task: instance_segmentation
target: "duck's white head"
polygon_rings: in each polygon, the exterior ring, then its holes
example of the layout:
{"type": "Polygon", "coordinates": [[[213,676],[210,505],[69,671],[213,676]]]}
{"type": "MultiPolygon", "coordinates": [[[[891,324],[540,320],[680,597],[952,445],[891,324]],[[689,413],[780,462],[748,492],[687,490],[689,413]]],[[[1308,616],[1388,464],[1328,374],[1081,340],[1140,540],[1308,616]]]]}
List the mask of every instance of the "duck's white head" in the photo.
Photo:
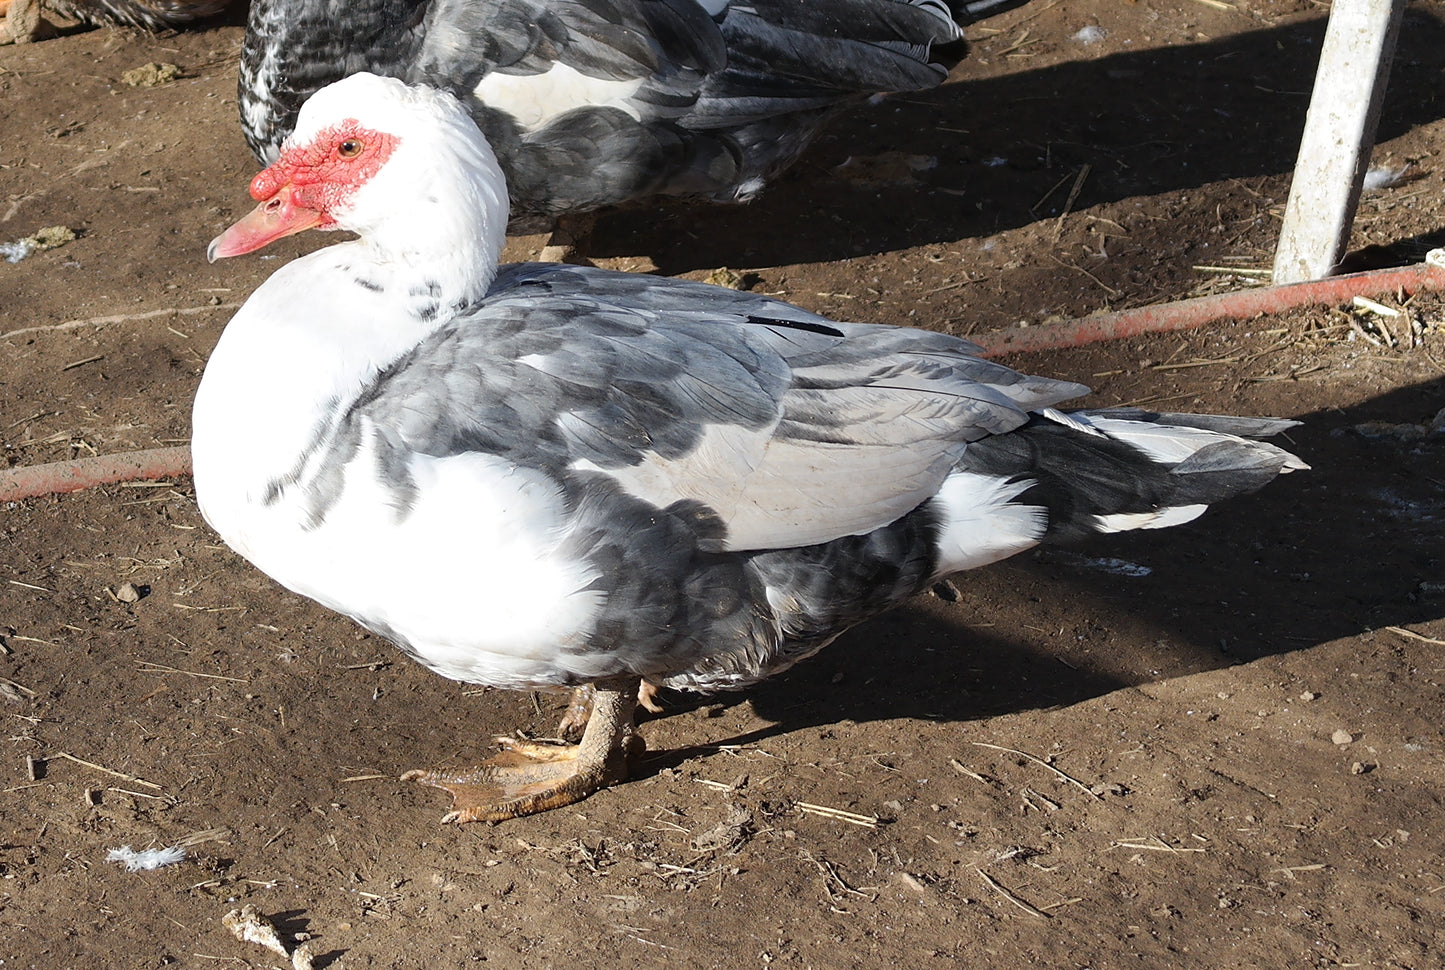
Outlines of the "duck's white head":
{"type": "Polygon", "coordinates": [[[399,80],[360,72],[320,89],[303,104],[294,133],[284,141],[279,159],[252,179],[250,192],[260,205],[211,242],[207,254],[210,261],[255,251],[280,238],[309,229],[354,231],[381,260],[402,260],[430,266],[444,253],[448,264],[463,256],[492,278],[505,236],[508,202],[505,179],[492,150],[464,107],[452,95],[424,85],[410,86],[399,80]]]}

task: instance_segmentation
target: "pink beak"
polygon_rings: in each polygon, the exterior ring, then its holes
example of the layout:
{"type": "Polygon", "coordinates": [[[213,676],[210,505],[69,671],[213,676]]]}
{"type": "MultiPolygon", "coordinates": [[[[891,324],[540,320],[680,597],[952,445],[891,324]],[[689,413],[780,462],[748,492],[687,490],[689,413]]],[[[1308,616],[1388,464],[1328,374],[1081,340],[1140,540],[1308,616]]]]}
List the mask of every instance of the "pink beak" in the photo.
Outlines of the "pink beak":
{"type": "Polygon", "coordinates": [[[268,198],[261,201],[255,209],[232,225],[209,243],[207,251],[208,261],[240,255],[258,250],[281,238],[318,226],[323,220],[323,213],[307,207],[296,199],[296,187],[288,182],[268,198]]]}

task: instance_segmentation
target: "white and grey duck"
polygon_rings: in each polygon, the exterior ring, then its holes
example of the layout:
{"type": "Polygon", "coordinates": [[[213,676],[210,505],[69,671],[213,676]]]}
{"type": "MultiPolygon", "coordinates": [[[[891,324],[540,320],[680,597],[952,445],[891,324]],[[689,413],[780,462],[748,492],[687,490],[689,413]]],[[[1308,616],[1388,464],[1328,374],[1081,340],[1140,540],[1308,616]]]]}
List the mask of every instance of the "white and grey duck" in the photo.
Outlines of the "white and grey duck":
{"type": "Polygon", "coordinates": [[[578,746],[518,742],[478,767],[410,773],[454,795],[453,821],[498,820],[569,803],[626,778],[640,684],[704,691],[745,687],[798,663],[848,629],[952,575],[1046,543],[1189,521],[1215,503],[1307,466],[1261,438],[1288,428],[1292,421],[1055,407],[1088,389],[985,361],[967,341],[925,330],[833,321],[772,298],[688,281],[556,264],[498,265],[508,219],[507,187],[495,154],[464,105],[441,90],[359,73],[313,95],[277,159],[250,186],[259,205],[211,243],[211,258],[239,255],[306,228],[350,230],[359,236],[291,261],[260,286],[229,323],[207,366],[195,403],[192,447],[197,495],[204,516],[229,545],[278,581],[375,631],[445,678],[505,688],[595,688],[595,703],[578,746]]]}

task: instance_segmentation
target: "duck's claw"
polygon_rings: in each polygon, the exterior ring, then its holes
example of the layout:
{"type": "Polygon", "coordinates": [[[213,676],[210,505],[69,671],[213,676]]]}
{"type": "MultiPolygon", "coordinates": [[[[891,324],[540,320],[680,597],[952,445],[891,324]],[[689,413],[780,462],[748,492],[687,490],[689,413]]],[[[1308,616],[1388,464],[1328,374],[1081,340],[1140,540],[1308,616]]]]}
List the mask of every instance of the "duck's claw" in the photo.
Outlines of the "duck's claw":
{"type": "Polygon", "coordinates": [[[529,815],[574,803],[628,777],[628,760],[643,749],[642,740],[632,732],[632,715],[637,699],[637,682],[633,679],[618,689],[596,688],[591,714],[580,744],[550,744],[499,738],[505,750],[477,766],[452,769],[412,770],[401,778],[449,791],[454,801],[454,809],[443,818],[443,822],[499,821],[529,815]]]}
{"type": "Polygon", "coordinates": [[[589,685],[575,687],[570,694],[568,706],[559,723],[557,731],[558,737],[569,740],[580,740],[591,717],[594,693],[594,688],[589,685]]]}
{"type": "Polygon", "coordinates": [[[401,778],[445,790],[453,796],[454,809],[442,818],[443,822],[499,821],[529,815],[575,803],[604,788],[626,779],[628,774],[626,752],[599,765],[582,763],[578,755],[580,745],[555,745],[547,752],[541,744],[527,744],[528,751],[513,749],[503,751],[479,765],[465,768],[409,771],[401,778]]]}
{"type": "MultiPolygon", "coordinates": [[[[574,688],[571,693],[568,706],[559,723],[557,731],[558,737],[569,740],[580,740],[591,716],[596,689],[590,684],[574,688]]],[[[662,687],[645,680],[639,684],[637,695],[637,705],[654,714],[660,714],[666,709],[655,700],[662,687]]],[[[506,743],[504,739],[498,738],[499,743],[506,743]]]]}

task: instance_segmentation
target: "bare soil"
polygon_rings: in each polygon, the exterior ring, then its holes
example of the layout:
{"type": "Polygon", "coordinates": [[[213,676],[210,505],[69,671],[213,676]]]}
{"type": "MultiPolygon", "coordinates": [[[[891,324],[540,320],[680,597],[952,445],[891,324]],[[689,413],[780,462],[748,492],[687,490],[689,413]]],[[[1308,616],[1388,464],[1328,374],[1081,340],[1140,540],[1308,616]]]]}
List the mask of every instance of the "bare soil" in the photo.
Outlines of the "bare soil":
{"type": "MultiPolygon", "coordinates": [[[[226,549],[201,521],[186,479],[12,503],[0,517],[0,968],[274,967],[283,961],[222,928],[223,913],[250,902],[290,936],[309,934],[316,966],[361,967],[1340,967],[1439,968],[1445,948],[1442,685],[1445,674],[1445,436],[1433,422],[1445,401],[1445,303],[1419,296],[1396,318],[1330,307],[1009,360],[1014,366],[1091,383],[1096,403],[1298,417],[1290,444],[1315,467],[1183,527],[1026,556],[957,578],[957,596],[926,598],[856,630],[798,670],[738,696],[667,697],[634,780],[568,809],[494,826],[441,827],[443,796],[396,780],[408,768],[475,759],[499,732],[551,733],[562,697],[468,690],[414,666],[386,643],[276,586],[226,549]],[[185,862],[134,874],[105,859],[109,849],[182,845],[185,862]]],[[[862,105],[842,118],[797,169],[748,208],[651,207],[604,217],[593,249],[605,265],[700,277],[727,265],[756,288],[841,317],[975,332],[1250,285],[1268,268],[1327,10],[1307,0],[1039,0],[970,30],[972,54],[940,90],[862,105]]],[[[195,382],[232,308],[284,259],[327,240],[312,235],[252,259],[206,264],[205,242],[248,207],[244,184],[256,169],[239,135],[233,86],[241,29],[233,23],[165,37],[91,29],[0,51],[0,243],[65,225],[76,239],[0,268],[0,437],[9,466],[186,442],[195,382]],[[150,63],[177,64],[180,76],[149,88],[122,75],[150,63]]],[[[1445,8],[1414,0],[1403,34],[1375,163],[1409,170],[1404,181],[1365,196],[1356,244],[1429,240],[1437,231],[1445,168],[1445,8]]],[[[542,240],[521,238],[509,255],[525,259],[542,240]]]]}

